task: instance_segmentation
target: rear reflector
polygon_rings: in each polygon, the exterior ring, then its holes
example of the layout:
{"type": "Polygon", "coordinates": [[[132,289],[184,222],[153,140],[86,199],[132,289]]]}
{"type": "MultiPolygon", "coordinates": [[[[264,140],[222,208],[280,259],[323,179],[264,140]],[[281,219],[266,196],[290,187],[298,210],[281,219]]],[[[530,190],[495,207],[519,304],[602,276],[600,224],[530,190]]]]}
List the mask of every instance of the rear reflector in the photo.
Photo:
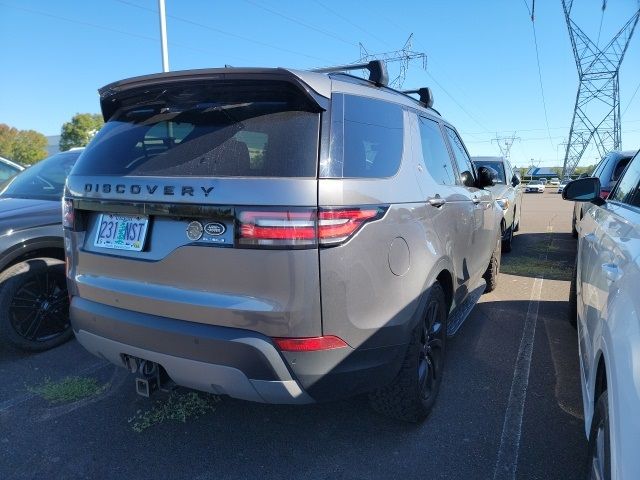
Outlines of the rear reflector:
{"type": "Polygon", "coordinates": [[[310,351],[329,350],[333,349],[344,348],[348,346],[343,340],[335,336],[323,336],[319,337],[297,338],[272,338],[281,351],[294,351],[301,352],[310,351]]]}
{"type": "Polygon", "coordinates": [[[337,245],[347,240],[352,236],[366,223],[383,217],[388,207],[373,206],[358,208],[321,208],[317,210],[313,208],[262,209],[241,210],[236,214],[239,222],[238,237],[238,245],[249,247],[294,248],[308,248],[312,247],[337,245]]]}

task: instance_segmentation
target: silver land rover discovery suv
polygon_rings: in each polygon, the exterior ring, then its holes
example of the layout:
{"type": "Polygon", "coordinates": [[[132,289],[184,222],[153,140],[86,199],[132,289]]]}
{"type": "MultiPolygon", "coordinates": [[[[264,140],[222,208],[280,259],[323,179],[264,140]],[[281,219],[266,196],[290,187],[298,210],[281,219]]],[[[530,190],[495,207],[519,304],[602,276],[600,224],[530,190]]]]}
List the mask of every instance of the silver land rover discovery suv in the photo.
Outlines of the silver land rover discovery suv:
{"type": "Polygon", "coordinates": [[[456,130],[433,109],[429,89],[421,89],[421,101],[387,87],[385,64],[372,61],[368,80],[341,73],[297,71],[278,68],[236,68],[193,70],[150,75],[112,83],[99,90],[105,125],[82,154],[67,182],[63,208],[72,325],[79,342],[91,352],[138,373],[137,389],[146,396],[169,378],[178,385],[258,402],[300,404],[369,392],[374,408],[398,418],[416,422],[428,416],[442,379],[446,335],[454,333],[482,291],[494,289],[500,261],[500,211],[485,186],[492,185],[494,172],[486,168],[476,171],[456,130]]]}

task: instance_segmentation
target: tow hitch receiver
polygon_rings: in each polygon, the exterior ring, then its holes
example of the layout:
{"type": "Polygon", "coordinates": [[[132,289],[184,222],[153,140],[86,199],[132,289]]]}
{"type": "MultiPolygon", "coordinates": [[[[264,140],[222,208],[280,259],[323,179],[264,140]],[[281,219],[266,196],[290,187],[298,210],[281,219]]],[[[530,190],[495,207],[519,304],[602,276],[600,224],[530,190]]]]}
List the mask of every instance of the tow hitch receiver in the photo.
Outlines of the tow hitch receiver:
{"type": "Polygon", "coordinates": [[[169,379],[164,369],[157,363],[123,354],[123,359],[125,364],[131,373],[137,374],[135,381],[136,394],[149,398],[152,394],[159,390],[166,390],[162,387],[166,385],[169,379]]]}

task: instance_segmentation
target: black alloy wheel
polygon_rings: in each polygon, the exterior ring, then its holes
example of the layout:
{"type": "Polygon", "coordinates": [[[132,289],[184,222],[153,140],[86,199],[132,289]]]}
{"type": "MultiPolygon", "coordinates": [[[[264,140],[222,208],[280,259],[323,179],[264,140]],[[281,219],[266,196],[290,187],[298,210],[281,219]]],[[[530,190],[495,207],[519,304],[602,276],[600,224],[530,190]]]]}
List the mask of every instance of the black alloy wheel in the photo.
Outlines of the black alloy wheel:
{"type": "Polygon", "coordinates": [[[420,348],[418,352],[418,389],[421,400],[426,404],[431,404],[435,398],[435,394],[437,394],[442,376],[443,365],[444,345],[446,332],[439,312],[440,306],[434,298],[429,305],[427,311],[423,325],[420,341],[420,348]]]}
{"type": "Polygon", "coordinates": [[[15,346],[24,350],[37,351],[47,350],[68,340],[72,335],[69,316],[69,304],[64,263],[60,260],[45,258],[37,258],[18,263],[2,273],[0,280],[0,326],[1,336],[15,346]]]}

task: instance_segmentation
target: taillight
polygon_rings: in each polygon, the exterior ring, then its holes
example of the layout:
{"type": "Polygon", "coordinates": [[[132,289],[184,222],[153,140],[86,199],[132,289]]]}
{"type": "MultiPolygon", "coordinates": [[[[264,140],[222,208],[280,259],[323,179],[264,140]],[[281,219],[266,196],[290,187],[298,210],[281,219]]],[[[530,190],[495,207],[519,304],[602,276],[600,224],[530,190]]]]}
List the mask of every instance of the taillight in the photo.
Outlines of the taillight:
{"type": "Polygon", "coordinates": [[[330,246],[339,244],[347,240],[357,232],[366,223],[383,217],[387,208],[374,206],[358,208],[322,208],[317,210],[313,208],[255,209],[241,210],[237,211],[238,227],[237,241],[239,246],[250,247],[281,248],[312,248],[318,246],[330,246]]]}
{"type": "Polygon", "coordinates": [[[317,245],[316,224],[316,209],[306,209],[262,210],[241,210],[238,214],[239,227],[238,240],[239,246],[286,247],[307,247],[317,245]]]}
{"type": "Polygon", "coordinates": [[[608,197],[610,193],[610,190],[608,189],[601,189],[600,194],[600,198],[604,200],[606,200],[608,197]]]}
{"type": "Polygon", "coordinates": [[[75,212],[72,200],[63,198],[62,203],[62,221],[63,227],[68,229],[75,230],[75,212]]]}
{"type": "Polygon", "coordinates": [[[334,336],[323,336],[319,337],[295,338],[272,338],[280,350],[285,351],[303,352],[310,351],[328,350],[348,347],[347,343],[338,337],[334,336]]]}
{"type": "Polygon", "coordinates": [[[384,215],[385,209],[378,207],[370,207],[372,208],[326,209],[320,209],[318,215],[318,231],[319,243],[322,245],[328,245],[340,243],[346,240],[357,232],[366,222],[378,219],[384,215]]]}

